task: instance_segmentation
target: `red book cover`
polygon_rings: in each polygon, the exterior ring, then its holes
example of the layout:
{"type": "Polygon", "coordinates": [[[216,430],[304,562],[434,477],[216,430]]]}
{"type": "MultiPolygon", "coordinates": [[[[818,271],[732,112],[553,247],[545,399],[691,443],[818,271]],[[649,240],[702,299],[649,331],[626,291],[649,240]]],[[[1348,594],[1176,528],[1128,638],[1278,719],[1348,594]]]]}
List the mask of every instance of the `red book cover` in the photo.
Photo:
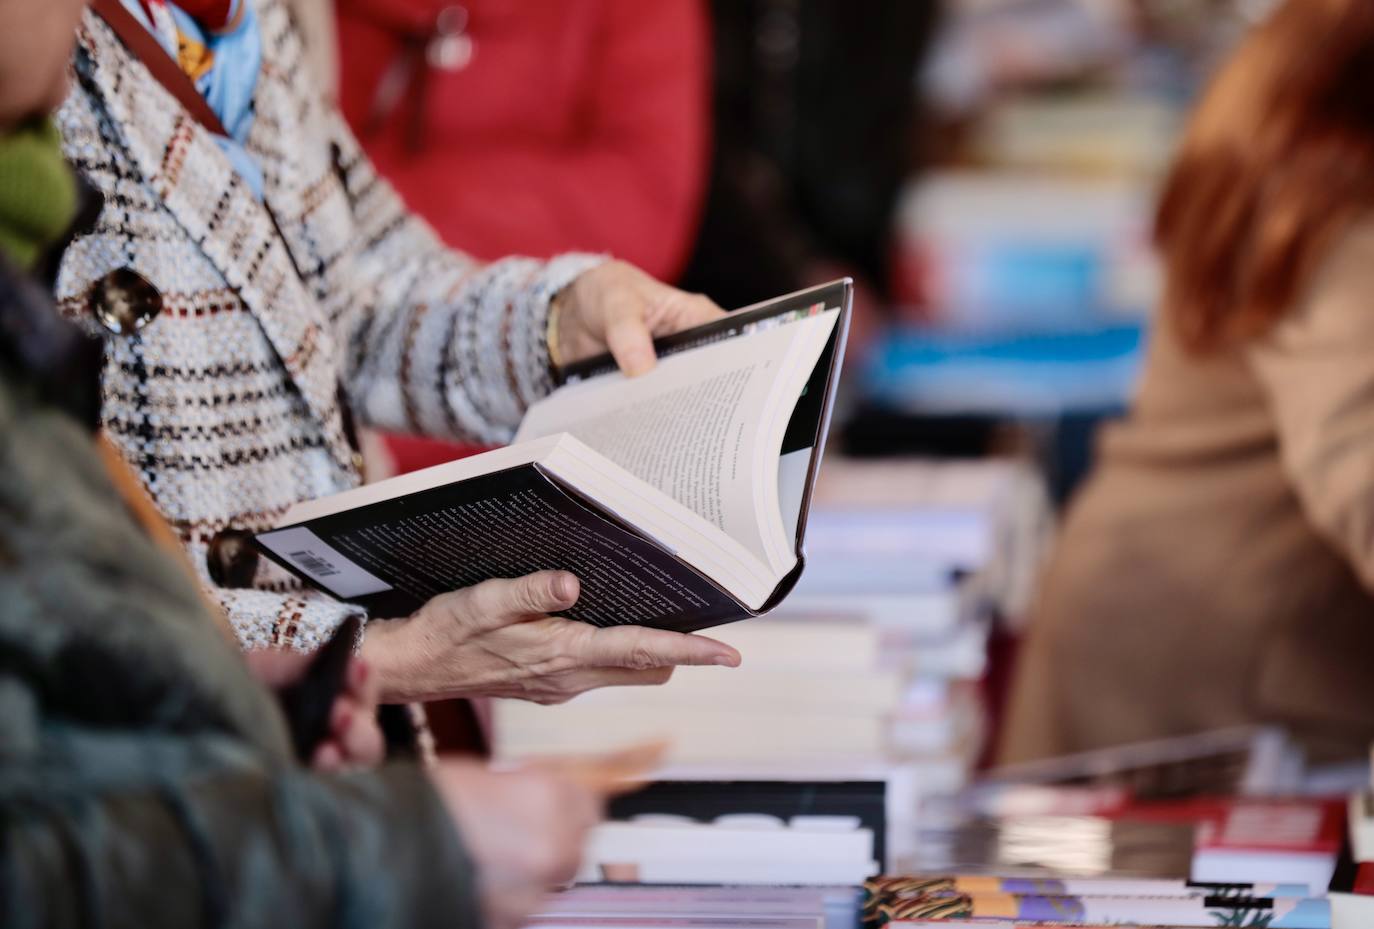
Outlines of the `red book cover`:
{"type": "Polygon", "coordinates": [[[1352,889],[1354,894],[1374,896],[1374,864],[1365,863],[1358,865],[1352,889]]]}
{"type": "Polygon", "coordinates": [[[1339,854],[1345,839],[1346,821],[1346,801],[1342,799],[1312,798],[1273,799],[1245,798],[1197,798],[1182,801],[1128,804],[1116,811],[1099,814],[1112,818],[1171,823],[1195,823],[1199,829],[1195,849],[1256,852],[1300,852],[1339,854]]]}
{"type": "Polygon", "coordinates": [[[1200,820],[1196,849],[1200,851],[1229,851],[1339,854],[1345,838],[1345,800],[1256,800],[1242,799],[1225,802],[1200,820]]]}

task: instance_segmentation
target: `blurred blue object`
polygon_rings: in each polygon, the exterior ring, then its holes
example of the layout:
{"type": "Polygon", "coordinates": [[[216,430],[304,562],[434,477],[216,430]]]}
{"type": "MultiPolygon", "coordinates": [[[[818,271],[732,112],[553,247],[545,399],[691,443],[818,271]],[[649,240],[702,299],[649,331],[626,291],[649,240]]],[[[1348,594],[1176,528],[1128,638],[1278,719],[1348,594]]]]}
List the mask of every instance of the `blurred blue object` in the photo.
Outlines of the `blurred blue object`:
{"type": "Polygon", "coordinates": [[[985,328],[1024,329],[1030,327],[1055,330],[1078,325],[1092,325],[1094,316],[1100,317],[1106,289],[1107,259],[1101,247],[1087,243],[1006,241],[986,243],[961,275],[970,278],[962,284],[965,299],[982,311],[973,314],[985,328]]]}
{"type": "Polygon", "coordinates": [[[907,327],[889,332],[874,349],[863,375],[865,399],[898,412],[932,415],[984,415],[999,418],[1061,416],[1074,413],[1124,407],[1129,403],[1142,364],[1147,326],[1131,322],[1062,332],[1012,335],[965,333],[907,327]]]}

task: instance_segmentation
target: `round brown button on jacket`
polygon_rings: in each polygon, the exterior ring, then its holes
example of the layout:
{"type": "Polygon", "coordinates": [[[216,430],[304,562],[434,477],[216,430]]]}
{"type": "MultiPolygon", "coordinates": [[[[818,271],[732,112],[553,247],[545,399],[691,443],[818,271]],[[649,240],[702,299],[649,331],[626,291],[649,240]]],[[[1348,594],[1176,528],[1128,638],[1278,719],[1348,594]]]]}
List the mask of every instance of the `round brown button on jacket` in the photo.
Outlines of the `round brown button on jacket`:
{"type": "Polygon", "coordinates": [[[89,303],[92,314],[103,327],[116,335],[129,335],[139,330],[160,314],[163,308],[163,296],[145,277],[128,267],[122,267],[108,273],[92,284],[89,293],[89,303]]]}
{"type": "Polygon", "coordinates": [[[229,528],[216,533],[208,545],[206,556],[206,566],[211,579],[220,587],[234,589],[248,588],[252,586],[258,569],[260,555],[252,543],[252,532],[229,528]]]}

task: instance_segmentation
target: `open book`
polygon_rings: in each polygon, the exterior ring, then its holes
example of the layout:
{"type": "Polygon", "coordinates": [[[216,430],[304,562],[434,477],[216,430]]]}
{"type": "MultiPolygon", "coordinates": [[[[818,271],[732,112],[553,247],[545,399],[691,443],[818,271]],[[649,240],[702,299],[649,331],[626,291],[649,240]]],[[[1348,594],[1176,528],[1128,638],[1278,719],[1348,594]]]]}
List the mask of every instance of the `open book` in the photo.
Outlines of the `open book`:
{"type": "Polygon", "coordinates": [[[364,606],[375,616],[407,615],[433,596],[495,577],[513,577],[550,567],[571,571],[581,579],[582,595],[566,616],[598,625],[636,624],[687,632],[756,615],[777,604],[801,575],[807,509],[825,437],[847,331],[851,284],[843,280],[738,311],[720,321],[656,341],[660,363],[648,374],[626,379],[606,357],[569,367],[559,388],[529,409],[511,446],[291,507],[279,528],[257,535],[258,546],[274,561],[334,597],[364,606]]]}

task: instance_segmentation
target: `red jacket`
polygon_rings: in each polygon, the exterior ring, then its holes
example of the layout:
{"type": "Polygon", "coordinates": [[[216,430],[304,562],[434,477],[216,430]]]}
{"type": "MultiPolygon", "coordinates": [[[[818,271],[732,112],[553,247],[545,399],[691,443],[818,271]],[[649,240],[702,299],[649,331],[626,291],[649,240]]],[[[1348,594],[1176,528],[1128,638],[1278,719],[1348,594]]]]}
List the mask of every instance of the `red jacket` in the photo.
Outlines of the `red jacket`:
{"type": "Polygon", "coordinates": [[[343,108],[380,168],[450,244],[487,259],[513,254],[545,256],[568,250],[606,251],[669,280],[681,270],[694,236],[707,163],[710,77],[706,12],[697,0],[442,0],[339,0],[343,108]],[[462,8],[450,21],[466,22],[460,42],[471,40],[471,60],[457,71],[426,67],[422,79],[405,81],[404,99],[370,127],[368,114],[385,73],[396,66],[406,31],[419,36],[433,31],[440,9],[462,8]]]}

